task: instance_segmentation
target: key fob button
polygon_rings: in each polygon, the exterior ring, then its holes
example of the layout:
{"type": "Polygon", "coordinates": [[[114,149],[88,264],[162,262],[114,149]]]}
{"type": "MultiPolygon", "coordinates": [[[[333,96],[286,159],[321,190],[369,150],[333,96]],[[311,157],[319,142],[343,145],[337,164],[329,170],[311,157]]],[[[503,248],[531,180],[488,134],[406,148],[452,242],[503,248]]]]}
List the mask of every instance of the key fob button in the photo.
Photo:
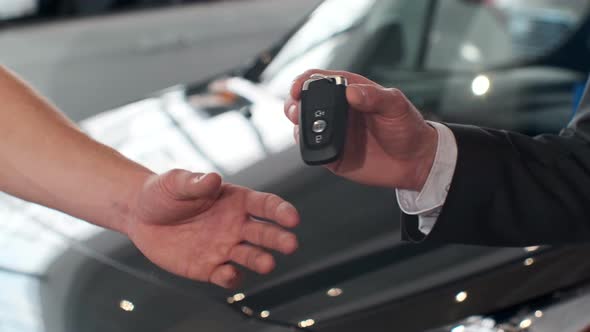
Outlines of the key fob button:
{"type": "Polygon", "coordinates": [[[326,117],[326,111],[324,110],[316,110],[314,113],[314,117],[317,118],[322,118],[326,117]]]}
{"type": "MultiPolygon", "coordinates": [[[[315,132],[315,130],[308,130],[306,135],[305,136],[308,143],[310,147],[314,148],[318,148],[323,146],[328,143],[329,143],[332,135],[332,131],[328,128],[326,127],[320,132],[315,132]]],[[[324,121],[325,123],[325,120],[321,120],[324,121]]]]}
{"type": "Polygon", "coordinates": [[[312,128],[313,132],[317,133],[321,133],[324,132],[327,126],[327,122],[324,120],[317,120],[313,123],[312,128]]]}

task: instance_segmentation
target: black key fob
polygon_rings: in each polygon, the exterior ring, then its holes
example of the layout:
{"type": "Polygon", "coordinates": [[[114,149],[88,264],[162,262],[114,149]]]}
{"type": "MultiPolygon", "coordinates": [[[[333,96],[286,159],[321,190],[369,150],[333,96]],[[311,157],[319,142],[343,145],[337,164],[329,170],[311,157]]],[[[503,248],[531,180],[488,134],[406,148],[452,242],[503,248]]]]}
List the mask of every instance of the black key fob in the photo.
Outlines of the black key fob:
{"type": "Polygon", "coordinates": [[[346,78],[339,76],[326,76],[314,74],[304,83],[301,96],[299,142],[302,159],[307,165],[319,165],[329,163],[338,159],[342,153],[345,143],[348,119],[348,110],[349,106],[346,97],[346,90],[347,82],[346,78]]]}

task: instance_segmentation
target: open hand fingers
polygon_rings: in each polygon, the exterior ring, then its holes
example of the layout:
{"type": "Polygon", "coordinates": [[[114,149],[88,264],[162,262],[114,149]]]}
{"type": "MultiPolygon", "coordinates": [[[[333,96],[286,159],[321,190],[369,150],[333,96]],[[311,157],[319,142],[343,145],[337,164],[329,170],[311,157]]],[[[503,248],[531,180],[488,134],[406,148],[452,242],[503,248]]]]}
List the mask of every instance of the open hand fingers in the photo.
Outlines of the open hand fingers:
{"type": "Polygon", "coordinates": [[[257,247],[245,244],[239,244],[232,248],[230,254],[230,258],[232,261],[260,274],[269,274],[275,267],[275,262],[273,256],[267,252],[257,247]]]}
{"type": "Polygon", "coordinates": [[[262,192],[252,191],[247,193],[246,204],[246,210],[250,215],[264,219],[271,220],[282,226],[291,228],[297,226],[299,222],[299,214],[294,206],[276,195],[262,192]]]}
{"type": "Polygon", "coordinates": [[[215,268],[211,274],[209,278],[209,282],[210,282],[224,288],[232,289],[237,287],[241,280],[241,275],[237,268],[229,264],[224,264],[215,268]]]}
{"type": "Polygon", "coordinates": [[[284,254],[291,254],[297,249],[298,245],[297,239],[295,235],[275,225],[264,222],[252,220],[246,223],[243,227],[242,237],[244,240],[261,247],[278,251],[284,254]]]}

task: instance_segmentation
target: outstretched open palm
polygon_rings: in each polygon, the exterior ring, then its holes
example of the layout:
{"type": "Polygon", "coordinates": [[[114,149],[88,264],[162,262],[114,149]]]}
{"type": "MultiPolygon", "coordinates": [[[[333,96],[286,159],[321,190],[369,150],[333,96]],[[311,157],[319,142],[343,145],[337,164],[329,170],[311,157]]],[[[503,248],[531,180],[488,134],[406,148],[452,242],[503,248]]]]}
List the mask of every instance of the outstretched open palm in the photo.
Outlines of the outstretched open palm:
{"type": "Polygon", "coordinates": [[[295,227],[299,221],[298,213],[294,207],[276,195],[259,192],[246,188],[230,184],[224,184],[219,176],[214,173],[203,175],[180,170],[174,170],[160,176],[151,176],[136,197],[127,231],[130,238],[146,257],[164,269],[175,274],[196,280],[209,282],[228,288],[236,287],[240,280],[238,270],[229,262],[234,262],[263,275],[272,271],[275,265],[274,257],[264,249],[275,250],[285,254],[293,253],[298,247],[296,236],[282,227],[295,227]],[[259,219],[270,220],[276,222],[263,221],[259,219]]]}

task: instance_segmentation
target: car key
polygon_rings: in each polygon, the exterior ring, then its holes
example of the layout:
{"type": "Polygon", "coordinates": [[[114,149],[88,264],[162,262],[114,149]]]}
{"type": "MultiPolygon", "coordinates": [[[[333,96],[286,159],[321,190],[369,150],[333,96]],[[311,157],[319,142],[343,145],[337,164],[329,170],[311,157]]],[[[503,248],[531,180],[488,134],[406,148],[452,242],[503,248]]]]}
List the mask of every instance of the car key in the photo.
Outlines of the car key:
{"type": "Polygon", "coordinates": [[[301,96],[299,142],[301,155],[304,162],[309,165],[319,165],[333,162],[339,158],[343,150],[345,143],[348,119],[348,103],[346,97],[346,90],[347,82],[346,78],[339,76],[328,76],[313,74],[303,85],[301,96]]]}

